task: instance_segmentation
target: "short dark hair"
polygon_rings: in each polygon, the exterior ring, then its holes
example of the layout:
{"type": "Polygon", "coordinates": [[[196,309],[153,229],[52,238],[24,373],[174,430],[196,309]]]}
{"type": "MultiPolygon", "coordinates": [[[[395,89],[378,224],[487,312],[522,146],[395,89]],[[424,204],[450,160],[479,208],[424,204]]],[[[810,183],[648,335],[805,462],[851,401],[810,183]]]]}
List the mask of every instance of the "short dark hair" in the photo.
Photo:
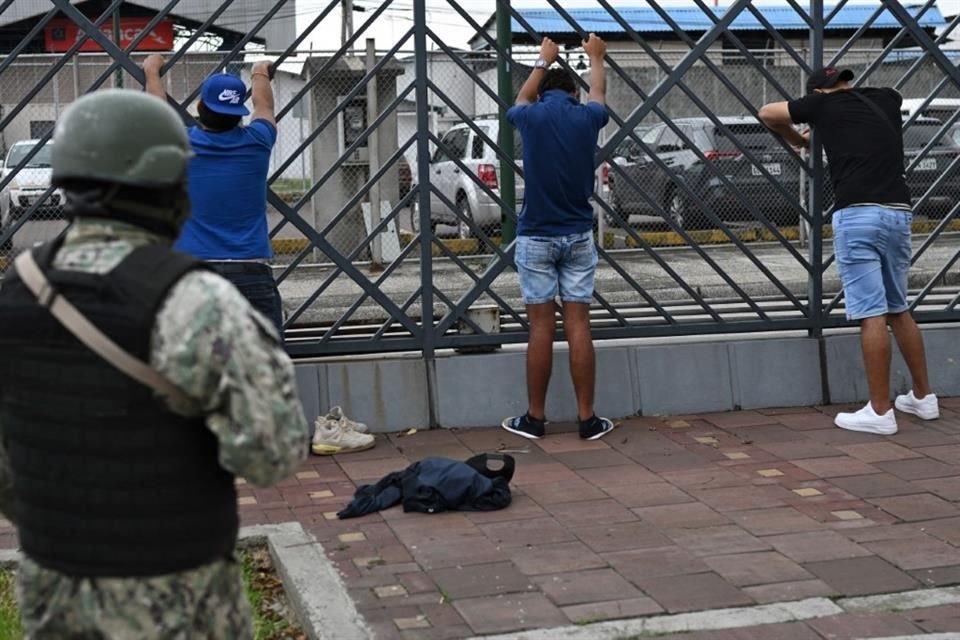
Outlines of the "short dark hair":
{"type": "Polygon", "coordinates": [[[240,125],[242,118],[236,115],[228,115],[217,113],[208,108],[201,100],[198,104],[198,118],[202,126],[206,129],[216,132],[221,132],[228,131],[240,125]]]}
{"type": "Polygon", "coordinates": [[[575,93],[577,90],[577,81],[573,73],[565,69],[556,68],[558,69],[548,69],[540,86],[539,94],[542,95],[549,90],[559,89],[567,93],[575,93]]]}

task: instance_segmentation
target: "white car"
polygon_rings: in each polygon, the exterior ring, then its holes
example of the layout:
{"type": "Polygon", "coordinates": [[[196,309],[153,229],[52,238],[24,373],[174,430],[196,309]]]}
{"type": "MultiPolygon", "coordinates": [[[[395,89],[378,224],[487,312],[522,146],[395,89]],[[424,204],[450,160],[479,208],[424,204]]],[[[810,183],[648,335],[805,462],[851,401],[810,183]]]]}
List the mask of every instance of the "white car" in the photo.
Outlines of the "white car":
{"type": "MultiPolygon", "coordinates": [[[[494,195],[500,196],[500,159],[495,150],[474,130],[479,129],[493,142],[498,142],[499,122],[492,118],[477,118],[472,126],[465,123],[456,124],[445,133],[442,139],[443,144],[454,156],[449,155],[439,146],[430,161],[431,184],[464,216],[472,220],[490,236],[499,233],[502,217],[501,206],[479,185],[484,184],[494,195]]],[[[476,235],[451,209],[437,193],[431,192],[431,227],[441,224],[456,226],[461,239],[476,235]]],[[[518,173],[516,177],[515,206],[518,213],[523,201],[523,178],[518,173]]],[[[518,166],[522,165],[519,132],[515,132],[514,158],[518,166]]],[[[413,225],[416,230],[420,221],[414,207],[413,225]]]]}
{"type": "Polygon", "coordinates": [[[3,162],[0,181],[12,177],[0,192],[0,236],[36,206],[29,223],[21,226],[16,235],[14,245],[27,246],[53,238],[62,228],[64,193],[58,188],[44,198],[51,185],[52,172],[51,161],[53,142],[48,141],[17,171],[29,154],[40,144],[40,140],[23,140],[11,145],[3,162]]]}

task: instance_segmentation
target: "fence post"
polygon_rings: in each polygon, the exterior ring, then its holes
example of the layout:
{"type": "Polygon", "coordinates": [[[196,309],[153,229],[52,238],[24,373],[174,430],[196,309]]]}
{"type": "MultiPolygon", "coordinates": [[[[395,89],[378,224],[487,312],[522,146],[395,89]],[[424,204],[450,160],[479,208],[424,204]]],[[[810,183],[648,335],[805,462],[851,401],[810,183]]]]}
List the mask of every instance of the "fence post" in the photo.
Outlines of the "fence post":
{"type": "MultiPolygon", "coordinates": [[[[510,0],[497,0],[496,9],[496,21],[497,43],[502,52],[497,58],[498,96],[507,105],[513,104],[513,99],[510,0]]],[[[500,162],[500,194],[505,206],[515,206],[516,198],[515,175],[511,162],[501,157],[500,162]]],[[[512,158],[515,149],[513,128],[506,118],[506,110],[502,105],[499,109],[499,130],[498,143],[503,153],[512,158]]],[[[505,247],[516,238],[516,223],[510,216],[502,215],[502,243],[505,247]]]]}
{"type": "Polygon", "coordinates": [[[428,90],[426,0],[414,0],[415,89],[417,116],[417,158],[418,212],[420,219],[421,299],[422,354],[429,368],[434,357],[435,342],[433,316],[432,248],[433,234],[431,227],[430,182],[430,138],[430,107],[428,90]]]}
{"type": "MultiPolygon", "coordinates": [[[[812,161],[812,178],[810,182],[809,200],[812,226],[809,246],[810,254],[809,302],[811,318],[810,335],[820,339],[823,334],[823,200],[824,191],[821,137],[813,129],[811,135],[810,154],[812,161]]],[[[812,25],[810,34],[811,66],[815,69],[823,66],[823,31],[824,11],[823,0],[810,0],[810,14],[812,25]]]]}

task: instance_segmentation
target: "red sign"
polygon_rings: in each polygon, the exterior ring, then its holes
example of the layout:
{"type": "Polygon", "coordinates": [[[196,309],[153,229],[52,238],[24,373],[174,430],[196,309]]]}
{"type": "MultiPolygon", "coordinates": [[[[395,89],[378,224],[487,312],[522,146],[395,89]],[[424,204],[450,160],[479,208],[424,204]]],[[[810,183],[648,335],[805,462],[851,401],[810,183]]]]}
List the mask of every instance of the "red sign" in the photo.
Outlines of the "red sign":
{"type": "MultiPolygon", "coordinates": [[[[67,18],[60,18],[51,21],[45,28],[45,47],[48,52],[66,52],[86,33],[67,18]]],[[[173,49],[174,37],[173,20],[163,19],[153,29],[136,47],[136,51],[169,51],[173,49]]],[[[120,47],[125,48],[144,31],[151,19],[147,17],[121,17],[120,22],[120,47]]],[[[84,52],[99,52],[103,50],[95,40],[88,38],[79,49],[84,52]]],[[[113,25],[112,20],[100,25],[100,31],[113,42],[113,25]]]]}

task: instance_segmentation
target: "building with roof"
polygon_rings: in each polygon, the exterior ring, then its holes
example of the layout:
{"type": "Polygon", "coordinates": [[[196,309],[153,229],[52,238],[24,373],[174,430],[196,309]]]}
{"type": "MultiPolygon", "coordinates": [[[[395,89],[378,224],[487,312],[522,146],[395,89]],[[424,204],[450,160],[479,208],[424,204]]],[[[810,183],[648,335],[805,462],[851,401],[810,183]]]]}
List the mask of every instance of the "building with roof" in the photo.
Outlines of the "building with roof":
{"type": "MultiPolygon", "coordinates": [[[[599,8],[571,8],[566,11],[582,31],[596,33],[608,42],[608,50],[620,61],[630,54],[640,54],[641,50],[626,28],[640,36],[646,44],[670,60],[690,50],[683,37],[696,41],[714,25],[714,19],[696,6],[663,6],[663,15],[654,8],[643,4],[615,7],[620,19],[599,8]]],[[[752,6],[763,20],[748,9],[741,12],[733,21],[728,31],[750,50],[757,50],[757,57],[769,65],[795,65],[795,60],[786,54],[764,21],[790,45],[799,52],[808,46],[810,24],[789,5],[756,5],[752,6]]],[[[511,19],[512,42],[517,47],[536,45],[524,22],[534,31],[561,44],[579,46],[581,33],[553,8],[516,8],[523,21],[511,19]]],[[[825,26],[825,51],[837,50],[871,20],[880,3],[858,4],[846,3],[838,8],[827,5],[824,9],[830,20],[825,26]]],[[[867,50],[883,49],[900,31],[903,25],[887,10],[883,10],[858,39],[856,48],[867,50]]],[[[711,48],[711,54],[719,54],[719,60],[728,63],[743,63],[743,57],[734,41],[724,35],[711,48]]],[[[946,23],[938,7],[934,5],[920,15],[919,24],[931,36],[946,23]]],[[[479,33],[469,40],[471,48],[478,50],[490,48],[487,40],[479,33]]],[[[495,38],[495,14],[483,26],[483,30],[495,38]]],[[[897,47],[911,47],[917,44],[909,36],[901,39],[897,47]]],[[[717,7],[713,16],[719,20],[729,7],[717,7]]],[[[912,6],[907,9],[916,17],[922,7],[912,6]]],[[[638,59],[638,65],[655,63],[638,59]]]]}

